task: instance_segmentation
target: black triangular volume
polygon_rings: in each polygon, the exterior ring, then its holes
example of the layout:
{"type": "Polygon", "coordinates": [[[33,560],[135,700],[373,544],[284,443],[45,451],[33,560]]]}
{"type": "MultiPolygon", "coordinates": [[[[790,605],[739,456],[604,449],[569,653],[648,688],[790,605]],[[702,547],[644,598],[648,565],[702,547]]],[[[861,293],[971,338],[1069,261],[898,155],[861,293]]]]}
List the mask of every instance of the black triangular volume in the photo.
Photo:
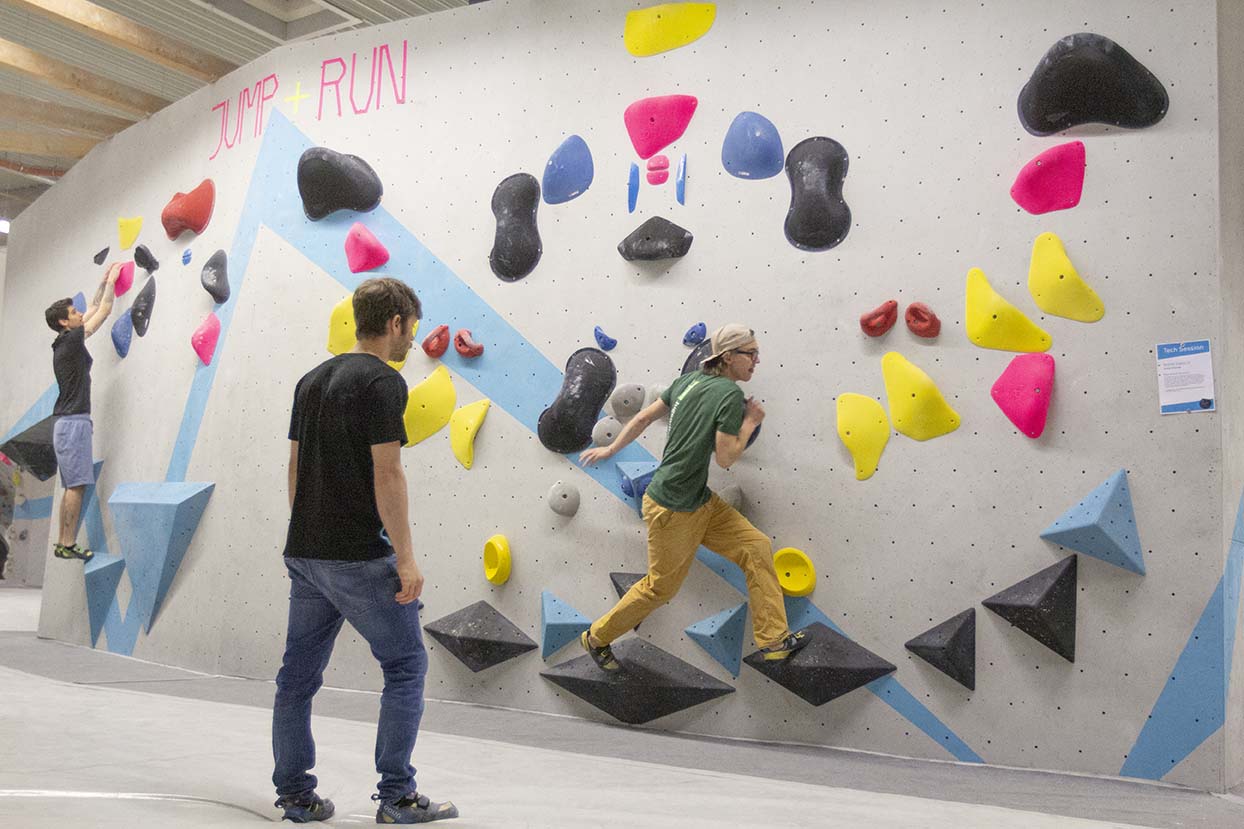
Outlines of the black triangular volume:
{"type": "Polygon", "coordinates": [[[975,609],[971,608],[937,625],[904,644],[907,649],[970,690],[975,689],[975,609]]]}
{"type": "Polygon", "coordinates": [[[1077,555],[1072,555],[983,601],[985,606],[1070,662],[1075,660],[1076,620],[1077,555]]]}
{"type": "Polygon", "coordinates": [[[818,622],[803,629],[810,640],[806,646],[787,659],[767,662],[759,650],[744,659],[747,664],[815,706],[819,706],[896,670],[896,666],[818,622]]]}
{"type": "Polygon", "coordinates": [[[424,629],[475,673],[537,648],[537,644],[507,618],[485,601],[481,600],[449,615],[425,625],[424,629]]]}
{"type": "Polygon", "coordinates": [[[610,572],[609,576],[612,584],[619,598],[625,595],[635,583],[639,581],[645,577],[645,573],[610,572]]]}

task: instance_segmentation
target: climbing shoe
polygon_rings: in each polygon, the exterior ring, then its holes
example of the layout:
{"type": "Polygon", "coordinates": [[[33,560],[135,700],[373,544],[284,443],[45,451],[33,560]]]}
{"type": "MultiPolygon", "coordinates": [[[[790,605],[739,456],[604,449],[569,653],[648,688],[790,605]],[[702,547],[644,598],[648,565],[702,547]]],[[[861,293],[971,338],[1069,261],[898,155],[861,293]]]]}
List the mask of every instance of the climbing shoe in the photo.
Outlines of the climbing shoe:
{"type": "Polygon", "coordinates": [[[597,666],[603,670],[610,671],[615,671],[619,669],[620,665],[615,658],[609,645],[595,647],[590,644],[589,631],[585,631],[581,634],[580,642],[597,666]]]}
{"type": "Polygon", "coordinates": [[[84,561],[92,560],[94,553],[90,550],[82,547],[76,543],[70,546],[66,546],[58,543],[54,545],[54,557],[62,559],[78,559],[84,561]]]}
{"type": "Polygon", "coordinates": [[[282,820],[288,820],[295,823],[304,823],[329,820],[334,814],[335,808],[331,800],[322,799],[314,792],[301,795],[283,797],[274,802],[275,806],[284,810],[282,820]]]}
{"type": "Polygon", "coordinates": [[[458,808],[450,801],[441,803],[433,802],[425,796],[413,792],[396,800],[385,800],[377,793],[371,798],[379,803],[375,821],[380,824],[415,824],[455,818],[459,816],[458,808]]]}
{"type": "Polygon", "coordinates": [[[788,634],[785,638],[777,643],[762,649],[764,661],[778,661],[787,659],[807,645],[809,640],[805,631],[788,634]]]}

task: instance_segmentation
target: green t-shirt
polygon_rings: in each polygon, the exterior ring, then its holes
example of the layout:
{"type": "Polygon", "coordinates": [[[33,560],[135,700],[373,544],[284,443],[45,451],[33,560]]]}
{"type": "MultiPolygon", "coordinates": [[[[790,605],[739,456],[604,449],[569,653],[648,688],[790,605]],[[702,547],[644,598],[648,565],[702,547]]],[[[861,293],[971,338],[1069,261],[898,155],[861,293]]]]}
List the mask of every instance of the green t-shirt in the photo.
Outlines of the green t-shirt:
{"type": "Polygon", "coordinates": [[[716,433],[720,431],[730,435],[738,435],[742,425],[744,410],[743,390],[733,380],[697,371],[677,378],[660,398],[670,409],[668,434],[662,460],[646,491],[658,504],[673,511],[686,512],[694,511],[709,501],[711,493],[707,485],[709,463],[716,444],[716,433]]]}

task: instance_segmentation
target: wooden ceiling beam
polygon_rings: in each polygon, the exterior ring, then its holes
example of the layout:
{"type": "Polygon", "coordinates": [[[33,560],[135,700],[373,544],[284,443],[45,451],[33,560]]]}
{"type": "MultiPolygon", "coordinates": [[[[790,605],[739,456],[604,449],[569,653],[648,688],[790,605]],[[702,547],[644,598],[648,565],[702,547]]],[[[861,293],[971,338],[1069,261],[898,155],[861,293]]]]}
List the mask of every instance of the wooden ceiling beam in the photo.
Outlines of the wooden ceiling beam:
{"type": "Polygon", "coordinates": [[[79,159],[83,157],[98,143],[98,139],[88,137],[60,135],[51,133],[26,132],[14,130],[0,130],[0,152],[5,152],[50,158],[79,159]]]}
{"type": "Polygon", "coordinates": [[[47,185],[54,184],[66,171],[57,168],[35,167],[11,161],[0,159],[0,169],[6,170],[27,179],[47,185]]]}
{"type": "Polygon", "coordinates": [[[80,97],[144,118],[166,106],[168,101],[42,54],[16,43],[0,38],[0,66],[14,72],[80,97]]]}
{"type": "Polygon", "coordinates": [[[80,134],[102,139],[122,131],[134,122],[129,120],[86,110],[0,92],[0,119],[80,134]]]}

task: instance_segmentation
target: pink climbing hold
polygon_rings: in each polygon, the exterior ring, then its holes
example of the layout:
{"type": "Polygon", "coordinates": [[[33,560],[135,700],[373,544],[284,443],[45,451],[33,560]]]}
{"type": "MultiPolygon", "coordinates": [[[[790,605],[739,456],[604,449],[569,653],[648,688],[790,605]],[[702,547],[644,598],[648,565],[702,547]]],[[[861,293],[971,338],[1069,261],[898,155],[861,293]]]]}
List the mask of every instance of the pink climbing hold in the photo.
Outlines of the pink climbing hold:
{"type": "Polygon", "coordinates": [[[135,269],[135,264],[132,260],[122,264],[114,285],[114,296],[120,297],[129,291],[133,284],[135,269]]]}
{"type": "Polygon", "coordinates": [[[668,95],[641,99],[628,106],[624,114],[624,122],[633,145],[640,158],[647,159],[675,141],[683,135],[696,109],[698,101],[694,96],[682,95],[668,95]]]}
{"type": "Polygon", "coordinates": [[[659,185],[665,183],[669,177],[669,171],[667,170],[650,171],[646,175],[648,183],[652,185],[659,185]]]}
{"type": "Polygon", "coordinates": [[[1055,146],[1041,153],[1026,164],[1018,174],[1010,191],[1011,196],[1018,205],[1031,214],[1039,214],[1076,207],[1080,200],[1084,182],[1086,159],[1084,144],[1080,141],[1073,141],[1055,146]]]}
{"type": "Polygon", "coordinates": [[[345,250],[349,268],[352,273],[357,273],[374,269],[387,263],[390,257],[389,252],[373,233],[361,223],[356,222],[348,232],[345,243],[345,250]]]}
{"type": "Polygon", "coordinates": [[[221,330],[221,322],[215,313],[210,313],[193,333],[191,337],[191,344],[194,350],[204,365],[210,365],[213,358],[221,330]]]}
{"type": "Polygon", "coordinates": [[[992,387],[991,394],[995,402],[1003,412],[1022,433],[1031,438],[1038,438],[1044,430],[1053,389],[1055,369],[1055,360],[1049,353],[1028,353],[1016,356],[992,387]]]}
{"type": "Polygon", "coordinates": [[[657,155],[648,160],[647,165],[647,169],[650,171],[667,170],[669,167],[669,160],[667,156],[663,155],[657,155]]]}

